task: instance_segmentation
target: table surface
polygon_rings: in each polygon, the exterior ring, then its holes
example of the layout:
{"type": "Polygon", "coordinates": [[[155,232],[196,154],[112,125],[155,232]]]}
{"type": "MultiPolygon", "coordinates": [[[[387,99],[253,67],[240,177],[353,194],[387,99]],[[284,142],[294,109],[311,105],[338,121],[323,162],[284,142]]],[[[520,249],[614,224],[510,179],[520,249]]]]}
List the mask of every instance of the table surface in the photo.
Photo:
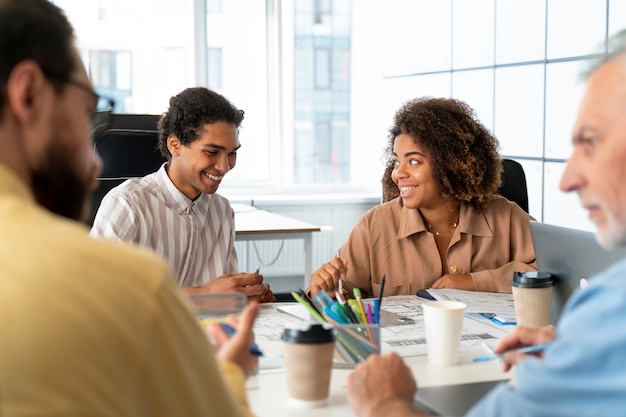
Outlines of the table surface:
{"type": "MultiPolygon", "coordinates": [[[[354,414],[348,404],[346,394],[346,382],[351,369],[333,368],[328,406],[310,409],[294,407],[288,403],[286,377],[283,366],[279,361],[277,366],[262,367],[258,374],[248,381],[248,397],[253,412],[259,417],[306,416],[306,417],[353,416],[354,414]]],[[[500,361],[473,362],[473,358],[484,355],[486,351],[482,346],[482,342],[466,340],[460,356],[459,365],[444,367],[430,365],[425,354],[414,356],[406,356],[406,350],[392,349],[401,355],[411,369],[419,387],[429,387],[473,382],[494,381],[506,381],[514,378],[514,371],[503,373],[500,361]]],[[[295,320],[302,320],[289,314],[281,313],[281,302],[270,305],[263,305],[261,313],[255,325],[255,333],[266,358],[275,354],[277,343],[280,344],[278,334],[295,320]]],[[[420,327],[421,314],[420,301],[414,296],[385,297],[389,310],[406,316],[414,309],[415,327],[420,327]]],[[[464,332],[471,336],[490,332],[494,335],[501,337],[512,330],[513,326],[496,326],[487,322],[479,323],[475,320],[468,319],[464,321],[464,332]]],[[[416,339],[415,334],[410,334],[404,341],[416,339]]],[[[496,344],[498,339],[490,339],[490,346],[496,344]]],[[[418,351],[415,347],[408,353],[418,351]]],[[[398,325],[398,333],[402,333],[398,325]]],[[[383,346],[383,353],[387,352],[383,346]]]]}
{"type": "MultiPolygon", "coordinates": [[[[312,417],[353,416],[354,414],[348,404],[346,392],[346,382],[351,370],[347,369],[333,369],[331,380],[330,396],[327,406],[312,409],[298,408],[291,406],[286,399],[287,388],[284,368],[275,370],[263,371],[249,381],[248,398],[253,412],[259,417],[273,417],[303,416],[312,417]]],[[[484,352],[471,352],[461,354],[459,365],[447,367],[439,367],[428,364],[426,356],[404,357],[405,363],[410,367],[419,387],[425,387],[449,385],[472,382],[493,381],[506,381],[514,377],[514,372],[502,373],[502,365],[499,361],[479,362],[472,362],[473,358],[484,354],[484,352]]]]}
{"type": "Polygon", "coordinates": [[[276,233],[305,233],[318,232],[322,229],[318,226],[283,215],[255,208],[250,206],[244,207],[237,206],[235,209],[235,223],[237,235],[269,234],[276,233]]]}

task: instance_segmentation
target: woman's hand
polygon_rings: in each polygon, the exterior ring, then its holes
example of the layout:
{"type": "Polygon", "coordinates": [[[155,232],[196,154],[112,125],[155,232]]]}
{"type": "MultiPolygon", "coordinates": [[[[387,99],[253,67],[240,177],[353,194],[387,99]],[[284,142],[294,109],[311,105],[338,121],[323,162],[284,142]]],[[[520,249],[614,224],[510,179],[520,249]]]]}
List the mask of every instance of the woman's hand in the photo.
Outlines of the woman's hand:
{"type": "Polygon", "coordinates": [[[323,265],[315,271],[311,277],[310,291],[312,296],[316,295],[322,290],[332,294],[338,289],[338,285],[339,279],[345,277],[347,270],[347,260],[336,257],[329,262],[323,265]]]}
{"type": "Polygon", "coordinates": [[[219,361],[229,361],[235,363],[240,366],[247,378],[253,373],[258,361],[258,357],[252,354],[250,349],[254,340],[254,336],[252,330],[255,320],[260,310],[260,306],[258,302],[250,302],[243,311],[239,320],[234,317],[228,317],[227,323],[236,330],[236,334],[231,337],[220,327],[219,323],[212,323],[208,330],[218,346],[216,356],[219,361]]]}
{"type": "Polygon", "coordinates": [[[471,291],[477,291],[473,280],[470,274],[445,274],[440,278],[435,281],[431,286],[431,288],[450,288],[471,291]]]}

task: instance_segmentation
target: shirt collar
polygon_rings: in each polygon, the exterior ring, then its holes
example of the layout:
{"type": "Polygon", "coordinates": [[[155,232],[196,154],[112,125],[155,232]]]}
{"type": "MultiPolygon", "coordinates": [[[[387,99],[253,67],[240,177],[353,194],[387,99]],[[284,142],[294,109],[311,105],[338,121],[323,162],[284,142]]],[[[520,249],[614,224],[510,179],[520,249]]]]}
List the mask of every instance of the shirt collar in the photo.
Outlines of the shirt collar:
{"type": "MultiPolygon", "coordinates": [[[[493,232],[488,224],[484,215],[466,204],[462,203],[460,207],[459,221],[458,230],[462,233],[478,236],[489,237],[493,236],[493,232]]],[[[400,224],[397,236],[397,239],[402,239],[411,235],[427,231],[427,228],[418,210],[404,207],[401,198],[397,198],[397,203],[400,207],[400,224]]]]}
{"type": "Polygon", "coordinates": [[[167,203],[179,213],[188,212],[197,204],[201,205],[201,207],[207,206],[211,196],[210,194],[201,193],[199,197],[194,200],[190,199],[186,196],[176,187],[167,174],[166,167],[167,163],[164,163],[156,173],[156,182],[160,189],[167,203]]]}

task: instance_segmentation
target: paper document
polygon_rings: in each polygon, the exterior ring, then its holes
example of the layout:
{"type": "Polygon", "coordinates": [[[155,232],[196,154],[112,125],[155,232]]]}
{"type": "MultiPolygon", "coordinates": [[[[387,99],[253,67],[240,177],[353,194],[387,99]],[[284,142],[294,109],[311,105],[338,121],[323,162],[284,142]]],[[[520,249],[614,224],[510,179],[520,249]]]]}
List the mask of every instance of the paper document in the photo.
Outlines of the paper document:
{"type": "Polygon", "coordinates": [[[505,323],[515,323],[515,309],[512,294],[468,291],[453,289],[427,289],[428,293],[438,300],[460,301],[467,304],[466,313],[491,313],[501,321],[505,323]]]}
{"type": "MultiPolygon", "coordinates": [[[[398,316],[411,319],[413,323],[388,326],[381,328],[381,350],[383,354],[392,351],[404,357],[426,355],[426,344],[421,305],[424,301],[413,295],[405,296],[389,296],[383,298],[383,309],[398,316]]],[[[261,313],[255,322],[254,330],[256,342],[265,356],[260,357],[259,366],[261,371],[269,371],[283,366],[282,343],[280,337],[285,327],[292,324],[311,320],[298,303],[267,303],[262,305],[261,313]]],[[[475,319],[468,315],[464,323],[463,333],[461,339],[461,352],[476,351],[484,352],[484,343],[492,347],[513,328],[509,327],[498,325],[486,319],[475,319]]]]}

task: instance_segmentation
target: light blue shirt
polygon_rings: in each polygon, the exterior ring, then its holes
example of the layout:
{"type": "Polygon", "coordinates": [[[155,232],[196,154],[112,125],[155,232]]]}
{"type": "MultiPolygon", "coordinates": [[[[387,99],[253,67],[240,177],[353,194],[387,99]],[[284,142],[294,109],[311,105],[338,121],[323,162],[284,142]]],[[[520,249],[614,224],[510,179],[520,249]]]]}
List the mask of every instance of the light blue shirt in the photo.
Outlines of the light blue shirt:
{"type": "Polygon", "coordinates": [[[529,358],[517,366],[517,387],[500,384],[472,409],[467,415],[484,417],[493,416],[548,416],[552,417],[569,416],[626,416],[626,260],[622,260],[591,280],[587,288],[577,290],[566,305],[558,325],[555,343],[546,351],[543,359],[529,358]]]}

